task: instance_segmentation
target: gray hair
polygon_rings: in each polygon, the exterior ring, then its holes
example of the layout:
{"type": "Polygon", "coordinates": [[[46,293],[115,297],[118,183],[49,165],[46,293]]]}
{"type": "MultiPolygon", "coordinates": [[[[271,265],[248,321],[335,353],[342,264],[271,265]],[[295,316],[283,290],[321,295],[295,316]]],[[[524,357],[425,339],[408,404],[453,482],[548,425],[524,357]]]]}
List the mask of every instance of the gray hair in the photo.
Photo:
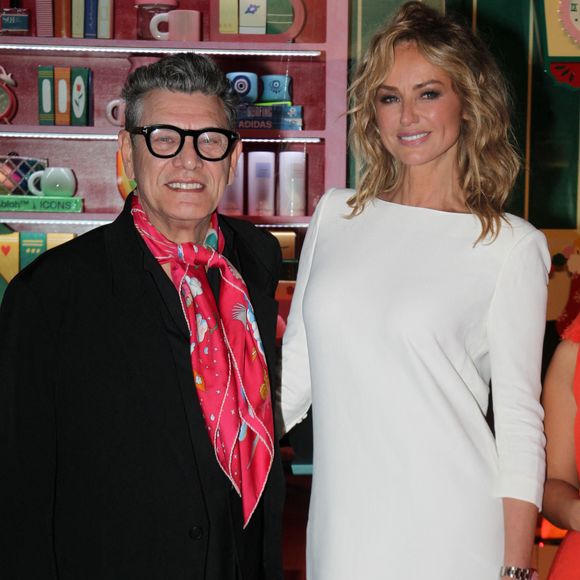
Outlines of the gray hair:
{"type": "Polygon", "coordinates": [[[236,110],[239,98],[223,72],[211,58],[193,53],[180,53],[162,58],[158,62],[138,68],[129,75],[122,91],[122,96],[125,101],[125,129],[129,130],[138,126],[142,111],[144,97],[152,90],[161,89],[189,94],[199,92],[208,96],[216,96],[222,101],[230,130],[236,131],[236,110]]]}

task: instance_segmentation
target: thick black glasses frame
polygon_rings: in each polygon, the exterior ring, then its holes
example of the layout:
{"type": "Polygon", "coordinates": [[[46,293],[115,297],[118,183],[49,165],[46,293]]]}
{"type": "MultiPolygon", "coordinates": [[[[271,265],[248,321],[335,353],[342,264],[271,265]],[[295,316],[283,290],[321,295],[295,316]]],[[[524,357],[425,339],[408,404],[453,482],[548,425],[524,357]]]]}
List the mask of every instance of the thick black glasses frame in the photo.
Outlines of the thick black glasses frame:
{"type": "Polygon", "coordinates": [[[240,135],[234,132],[225,129],[210,127],[197,130],[185,130],[171,125],[157,124],[130,129],[128,132],[134,135],[144,135],[148,150],[154,156],[158,158],[171,158],[177,156],[182,149],[187,136],[191,136],[193,141],[193,145],[197,155],[202,159],[209,161],[221,161],[227,157],[236,141],[240,140],[240,135]],[[181,141],[175,152],[169,155],[162,155],[155,152],[152,147],[150,139],[153,132],[160,129],[166,129],[175,131],[180,135],[181,141]],[[214,158],[208,157],[199,151],[198,140],[199,136],[208,132],[219,133],[228,138],[228,142],[225,153],[220,157],[214,158]]]}

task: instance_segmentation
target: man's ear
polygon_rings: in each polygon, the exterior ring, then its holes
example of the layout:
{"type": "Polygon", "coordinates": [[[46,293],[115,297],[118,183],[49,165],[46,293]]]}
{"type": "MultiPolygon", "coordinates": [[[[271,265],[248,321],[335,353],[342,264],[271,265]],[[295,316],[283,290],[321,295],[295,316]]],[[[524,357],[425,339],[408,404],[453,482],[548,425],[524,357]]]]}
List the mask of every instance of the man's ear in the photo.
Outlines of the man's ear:
{"type": "Polygon", "coordinates": [[[130,179],[135,179],[135,176],[133,160],[133,146],[131,136],[127,131],[123,129],[118,133],[118,143],[121,154],[126,175],[130,179]]]}

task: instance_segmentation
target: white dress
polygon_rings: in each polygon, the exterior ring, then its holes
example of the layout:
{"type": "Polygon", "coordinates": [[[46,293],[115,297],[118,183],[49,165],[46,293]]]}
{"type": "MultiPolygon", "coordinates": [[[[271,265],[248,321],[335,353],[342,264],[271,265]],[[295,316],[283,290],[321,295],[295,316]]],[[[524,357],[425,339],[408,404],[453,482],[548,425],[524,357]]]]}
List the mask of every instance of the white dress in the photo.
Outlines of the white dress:
{"type": "Polygon", "coordinates": [[[482,228],[476,216],[407,206],[375,200],[358,217],[346,219],[351,190],[331,190],[319,202],[302,250],[298,279],[284,340],[281,409],[286,431],[300,421],[312,402],[314,433],[313,483],[307,534],[307,580],[376,580],[380,579],[497,580],[503,560],[503,496],[541,504],[545,465],[542,408],[539,403],[541,354],[544,331],[549,256],[544,235],[519,217],[508,215],[495,242],[474,244],[482,228]],[[493,381],[496,439],[485,422],[490,377],[493,381]]]}

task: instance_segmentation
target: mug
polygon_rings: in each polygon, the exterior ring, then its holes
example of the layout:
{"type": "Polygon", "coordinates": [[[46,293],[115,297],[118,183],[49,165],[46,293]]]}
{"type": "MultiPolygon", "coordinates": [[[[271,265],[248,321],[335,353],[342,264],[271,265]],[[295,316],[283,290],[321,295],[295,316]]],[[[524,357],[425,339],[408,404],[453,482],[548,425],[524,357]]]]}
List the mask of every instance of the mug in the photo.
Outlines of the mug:
{"type": "Polygon", "coordinates": [[[152,37],[158,40],[185,41],[196,42],[201,40],[201,12],[194,10],[182,10],[178,9],[163,13],[156,14],[150,21],[150,30],[152,37]],[[161,32],[158,25],[163,22],[167,22],[168,32],[161,32]]]}
{"type": "Polygon", "coordinates": [[[119,126],[123,126],[125,121],[125,103],[123,99],[118,98],[110,101],[106,106],[105,115],[107,119],[111,124],[119,126]]]}
{"type": "Polygon", "coordinates": [[[61,197],[70,197],[74,195],[76,188],[76,179],[74,173],[70,168],[58,167],[50,167],[46,169],[32,173],[28,179],[28,186],[31,193],[38,196],[61,197]],[[34,183],[39,179],[40,181],[40,190],[34,183]]]}
{"type": "Polygon", "coordinates": [[[242,101],[249,103],[252,103],[256,101],[258,96],[258,78],[257,74],[250,72],[233,72],[225,74],[234,89],[242,101]]]}
{"type": "Polygon", "coordinates": [[[262,75],[260,79],[262,83],[262,92],[260,102],[278,102],[291,101],[291,88],[292,78],[287,75],[282,75],[272,74],[270,75],[262,75]]]}

